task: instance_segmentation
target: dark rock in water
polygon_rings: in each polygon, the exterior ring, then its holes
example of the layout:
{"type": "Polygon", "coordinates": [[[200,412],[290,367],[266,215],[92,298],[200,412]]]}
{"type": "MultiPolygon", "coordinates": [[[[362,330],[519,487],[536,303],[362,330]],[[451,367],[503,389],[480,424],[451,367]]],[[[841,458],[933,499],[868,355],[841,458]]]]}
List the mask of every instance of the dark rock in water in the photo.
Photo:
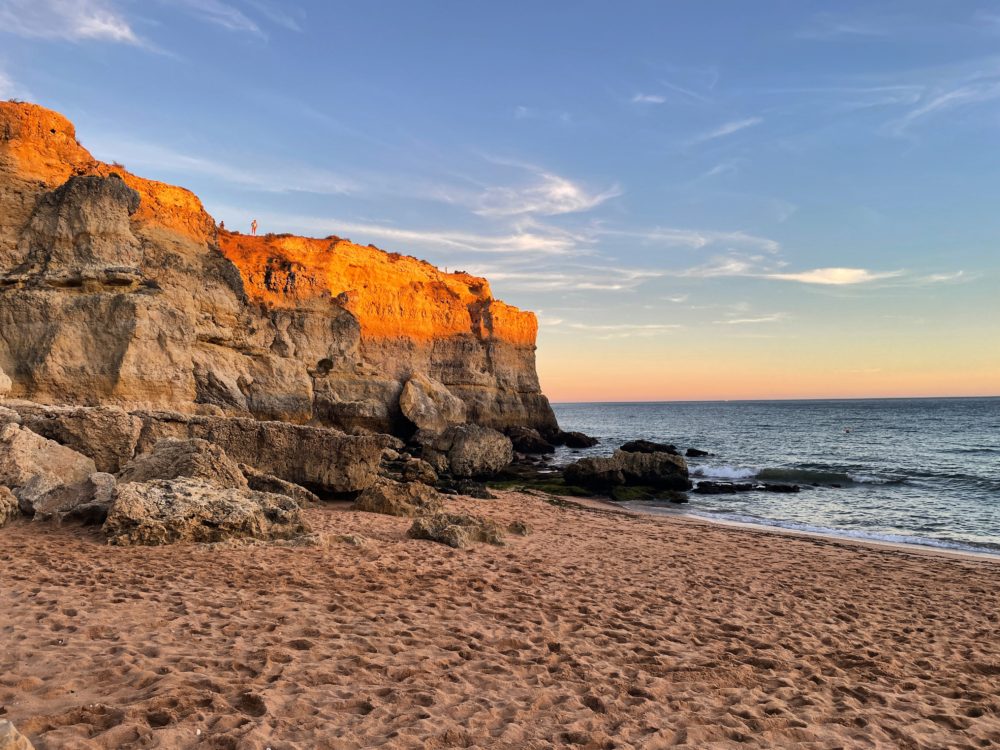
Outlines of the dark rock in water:
{"type": "Polygon", "coordinates": [[[560,431],[554,437],[553,442],[557,445],[563,445],[569,448],[587,448],[596,446],[599,442],[598,439],[585,435],[584,433],[572,431],[560,431]]]}
{"type": "Polygon", "coordinates": [[[800,487],[797,485],[781,484],[772,484],[766,483],[756,488],[769,492],[778,493],[796,493],[800,491],[800,487]]]}
{"type": "Polygon", "coordinates": [[[686,449],[685,455],[688,457],[704,457],[710,455],[708,451],[703,450],[691,447],[686,449]]]}
{"type": "Polygon", "coordinates": [[[631,453],[666,453],[674,455],[679,455],[675,445],[660,443],[641,439],[626,442],[621,446],[620,450],[631,453]]]}
{"type": "Polygon", "coordinates": [[[514,450],[523,454],[546,454],[555,452],[555,446],[541,436],[537,430],[525,427],[512,427],[507,432],[507,436],[512,440],[514,450]]]}
{"type": "Polygon", "coordinates": [[[662,452],[654,453],[634,453],[618,450],[613,456],[584,458],[566,467],[564,474],[567,484],[597,489],[606,489],[620,485],[645,485],[660,489],[687,490],[691,485],[685,460],[679,456],[662,452]]]}
{"type": "Polygon", "coordinates": [[[749,483],[716,482],[710,481],[702,481],[694,488],[693,492],[705,495],[732,494],[754,490],[754,485],[749,483]]]}
{"type": "Polygon", "coordinates": [[[676,504],[689,502],[686,492],[659,489],[655,487],[645,486],[617,486],[610,489],[610,499],[617,502],[668,502],[676,504]]]}
{"type": "Polygon", "coordinates": [[[689,502],[689,498],[686,492],[671,491],[663,498],[674,504],[683,504],[689,502]]]}

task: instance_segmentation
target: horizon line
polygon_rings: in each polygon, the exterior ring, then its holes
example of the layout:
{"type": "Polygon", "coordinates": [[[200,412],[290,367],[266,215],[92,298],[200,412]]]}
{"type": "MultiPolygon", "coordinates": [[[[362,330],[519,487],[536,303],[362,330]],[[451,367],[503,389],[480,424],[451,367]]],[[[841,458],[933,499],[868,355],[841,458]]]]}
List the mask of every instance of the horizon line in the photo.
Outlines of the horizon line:
{"type": "Polygon", "coordinates": [[[677,403],[748,403],[771,402],[812,402],[835,401],[869,401],[910,400],[967,400],[1000,399],[1000,394],[992,395],[921,396],[883,396],[861,397],[831,397],[747,398],[719,399],[670,399],[648,400],[605,400],[583,401],[560,401],[550,400],[550,404],[556,405],[599,404],[654,404],[677,403]]]}

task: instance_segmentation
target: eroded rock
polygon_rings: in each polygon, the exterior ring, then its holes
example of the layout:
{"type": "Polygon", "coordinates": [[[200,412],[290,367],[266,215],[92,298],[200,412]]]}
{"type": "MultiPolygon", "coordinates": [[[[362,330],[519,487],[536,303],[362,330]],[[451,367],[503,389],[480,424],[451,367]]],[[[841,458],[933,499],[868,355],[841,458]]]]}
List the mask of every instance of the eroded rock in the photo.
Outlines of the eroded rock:
{"type": "Polygon", "coordinates": [[[20,510],[17,498],[10,489],[4,486],[0,486],[0,528],[1,528],[20,515],[20,510]]]}
{"type": "Polygon", "coordinates": [[[643,439],[627,441],[621,446],[620,450],[633,453],[666,453],[678,455],[677,447],[671,444],[660,443],[643,439]]]}
{"type": "Polygon", "coordinates": [[[56,491],[62,493],[84,485],[97,470],[93,460],[14,423],[8,423],[0,427],[0,483],[10,488],[18,499],[21,511],[28,515],[34,515],[35,504],[51,492],[56,491]]]}
{"type": "Polygon", "coordinates": [[[18,731],[10,721],[4,720],[0,720],[0,750],[34,750],[32,743],[18,731]]]}
{"type": "Polygon", "coordinates": [[[424,448],[424,458],[441,471],[448,470],[453,476],[466,478],[491,476],[508,466],[513,461],[513,447],[510,439],[498,431],[485,427],[470,424],[450,427],[442,433],[434,435],[421,432],[415,438],[424,448]],[[444,467],[440,468],[443,459],[444,467]]]}
{"type": "Polygon", "coordinates": [[[663,452],[647,453],[632,453],[619,450],[609,457],[590,457],[582,459],[566,467],[564,475],[567,484],[601,490],[605,490],[618,485],[640,485],[671,490],[688,490],[691,485],[685,460],[680,456],[663,452]]]}
{"type": "Polygon", "coordinates": [[[405,517],[413,517],[436,513],[442,510],[444,505],[442,496],[433,488],[421,483],[402,483],[387,479],[380,479],[377,483],[363,492],[352,506],[353,510],[405,517]]]}
{"type": "Polygon", "coordinates": [[[143,483],[134,482],[117,485],[114,500],[103,528],[111,545],[158,545],[179,542],[216,542],[236,538],[268,540],[295,538],[311,531],[295,501],[286,496],[243,489],[224,489],[196,479],[181,478],[143,483]]]}
{"type": "Polygon", "coordinates": [[[43,436],[66,446],[93,459],[99,472],[116,473],[133,458],[140,435],[142,424],[141,420],[118,407],[55,407],[19,401],[10,406],[21,415],[23,426],[43,436]]]}
{"type": "Polygon", "coordinates": [[[511,440],[515,451],[526,454],[547,454],[555,452],[555,446],[543,438],[538,431],[531,428],[521,427],[515,427],[507,430],[507,435],[511,440]]]}
{"type": "Polygon", "coordinates": [[[84,523],[99,524],[104,522],[114,498],[116,480],[114,476],[107,473],[97,472],[89,476],[86,482],[76,485],[64,485],[52,490],[34,502],[34,519],[41,521],[54,520],[59,522],[68,521],[79,521],[84,523]]]}
{"type": "Polygon", "coordinates": [[[248,489],[248,483],[238,464],[228,457],[222,447],[201,439],[181,439],[165,438],[158,441],[149,452],[139,455],[124,467],[118,476],[121,483],[174,479],[183,477],[197,479],[221,488],[248,489]]]}
{"type": "Polygon", "coordinates": [[[320,498],[312,492],[303,487],[258,470],[246,464],[240,464],[239,467],[246,479],[250,489],[257,491],[288,496],[302,506],[319,502],[320,498]]]}
{"type": "Polygon", "coordinates": [[[504,534],[502,529],[495,521],[481,516],[447,513],[438,513],[433,515],[417,518],[407,533],[410,538],[434,541],[456,548],[466,548],[477,542],[487,543],[500,546],[504,545],[504,534]]]}
{"type": "Polygon", "coordinates": [[[402,414],[419,429],[424,429],[439,432],[452,425],[461,424],[466,421],[466,411],[464,402],[450,392],[444,384],[423,374],[417,373],[410,377],[400,394],[399,403],[402,414]]]}

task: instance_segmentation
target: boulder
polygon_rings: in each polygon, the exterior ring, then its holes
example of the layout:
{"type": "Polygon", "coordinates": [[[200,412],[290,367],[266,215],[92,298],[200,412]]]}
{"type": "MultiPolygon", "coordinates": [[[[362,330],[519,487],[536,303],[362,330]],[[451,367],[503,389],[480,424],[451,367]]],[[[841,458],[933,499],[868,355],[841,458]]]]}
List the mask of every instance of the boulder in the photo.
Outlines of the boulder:
{"type": "Polygon", "coordinates": [[[291,498],[301,505],[306,505],[319,502],[320,498],[309,490],[301,486],[260,471],[246,464],[239,464],[239,468],[246,479],[250,489],[261,492],[284,495],[291,498]]]}
{"type": "Polygon", "coordinates": [[[133,482],[118,485],[114,500],[103,528],[111,545],[157,545],[178,542],[215,542],[236,538],[270,540],[294,538],[311,532],[298,505],[287,496],[242,489],[217,487],[197,479],[179,478],[145,483],[133,482]]]}
{"type": "Polygon", "coordinates": [[[228,457],[221,447],[201,439],[178,439],[166,438],[158,441],[149,452],[139,455],[125,466],[119,474],[119,480],[123,483],[174,479],[183,477],[197,479],[221,488],[248,489],[249,485],[238,464],[228,457]]]}
{"type": "Polygon", "coordinates": [[[383,448],[395,443],[387,436],[349,436],[336,430],[278,422],[265,422],[244,418],[191,416],[165,412],[136,412],[144,423],[138,450],[147,452],[161,437],[200,438],[220,446],[230,458],[266,473],[322,493],[346,493],[360,491],[372,485],[377,479],[383,448]]]}
{"type": "Polygon", "coordinates": [[[16,411],[5,406],[0,406],[0,425],[11,423],[20,425],[22,421],[21,417],[16,411]]]}
{"type": "Polygon", "coordinates": [[[134,456],[142,425],[141,420],[118,407],[58,407],[22,402],[18,402],[10,406],[20,414],[22,424],[32,431],[66,446],[93,459],[99,472],[116,473],[134,456]]]}
{"type": "Polygon", "coordinates": [[[377,483],[363,492],[352,506],[353,510],[405,517],[413,517],[440,512],[443,508],[443,498],[436,490],[422,483],[402,483],[387,479],[380,479],[377,483]]]}
{"type": "Polygon", "coordinates": [[[470,424],[453,426],[439,434],[430,434],[422,430],[414,439],[424,446],[424,458],[441,472],[441,464],[446,464],[445,470],[457,477],[483,477],[493,475],[508,466],[513,460],[513,448],[510,438],[490,428],[470,424]]]}
{"type": "Polygon", "coordinates": [[[605,490],[618,485],[640,485],[669,490],[686,490],[691,487],[686,462],[682,457],[664,452],[646,453],[633,453],[619,450],[609,457],[590,457],[582,459],[566,467],[564,474],[566,484],[601,490],[605,490]]]}
{"type": "Polygon", "coordinates": [[[66,485],[53,489],[34,503],[34,520],[77,521],[99,524],[104,522],[114,498],[116,483],[115,477],[107,473],[98,472],[93,474],[82,485],[66,485]]]}
{"type": "Polygon", "coordinates": [[[32,516],[35,511],[35,503],[53,491],[62,492],[64,487],[82,486],[97,469],[93,460],[53,441],[47,439],[14,423],[8,423],[0,427],[0,483],[10,488],[18,498],[21,511],[32,516]]]}
{"type": "Polygon", "coordinates": [[[429,485],[435,484],[438,480],[438,474],[430,464],[421,459],[412,458],[403,462],[400,468],[400,476],[404,482],[418,482],[429,485]]]}
{"type": "Polygon", "coordinates": [[[417,518],[407,533],[410,538],[434,541],[456,548],[467,548],[477,541],[497,545],[504,545],[504,534],[500,526],[491,519],[473,515],[445,513],[438,513],[433,515],[417,518]]]}
{"type": "Polygon", "coordinates": [[[669,444],[660,443],[642,439],[625,442],[619,450],[632,453],[667,453],[677,455],[678,453],[676,446],[669,444]]]}
{"type": "Polygon", "coordinates": [[[20,510],[17,498],[10,489],[4,486],[0,486],[0,529],[13,519],[20,515],[20,510]]]}
{"type": "Polygon", "coordinates": [[[710,456],[709,452],[697,448],[689,447],[685,453],[686,457],[701,457],[710,456]]]}
{"type": "Polygon", "coordinates": [[[404,416],[418,428],[439,432],[452,425],[461,424],[466,421],[466,410],[464,402],[449,391],[445,385],[425,375],[419,373],[411,376],[404,386],[399,398],[399,406],[404,416]]]}
{"type": "Polygon", "coordinates": [[[758,489],[762,489],[767,492],[778,493],[798,493],[801,489],[799,485],[789,484],[781,484],[765,483],[758,489]]]}
{"type": "Polygon", "coordinates": [[[10,392],[13,384],[9,376],[0,367],[0,400],[5,399],[10,392]]]}
{"type": "Polygon", "coordinates": [[[10,721],[4,720],[0,720],[0,750],[34,750],[33,746],[30,741],[19,732],[10,721]]]}
{"type": "Polygon", "coordinates": [[[555,446],[543,438],[538,431],[531,428],[521,427],[515,427],[508,429],[507,434],[512,442],[514,450],[520,453],[529,454],[547,454],[555,452],[555,446]]]}
{"type": "Polygon", "coordinates": [[[581,432],[573,431],[559,431],[556,435],[553,441],[555,444],[577,449],[593,447],[599,443],[598,439],[588,436],[581,432]]]}

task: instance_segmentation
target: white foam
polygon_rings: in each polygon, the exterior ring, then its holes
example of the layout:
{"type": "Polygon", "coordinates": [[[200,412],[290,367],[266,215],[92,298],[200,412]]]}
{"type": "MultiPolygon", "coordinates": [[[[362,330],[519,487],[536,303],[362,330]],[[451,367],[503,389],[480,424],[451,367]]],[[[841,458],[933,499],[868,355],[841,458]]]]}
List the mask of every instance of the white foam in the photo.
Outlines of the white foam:
{"type": "Polygon", "coordinates": [[[691,471],[692,476],[709,479],[737,480],[754,478],[758,473],[756,469],[731,466],[729,465],[721,466],[699,466],[691,471]]]}

